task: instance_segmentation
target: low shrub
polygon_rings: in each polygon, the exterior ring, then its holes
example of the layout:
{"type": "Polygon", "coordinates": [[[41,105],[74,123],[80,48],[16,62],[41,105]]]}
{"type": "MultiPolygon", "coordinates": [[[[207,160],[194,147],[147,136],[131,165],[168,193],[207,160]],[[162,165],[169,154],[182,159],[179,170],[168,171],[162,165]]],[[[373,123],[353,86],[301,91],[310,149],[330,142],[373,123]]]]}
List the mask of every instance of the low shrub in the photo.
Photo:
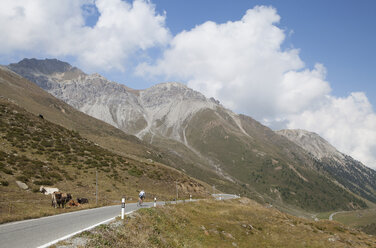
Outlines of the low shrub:
{"type": "Polygon", "coordinates": [[[50,180],[45,179],[41,180],[37,180],[33,182],[35,183],[33,184],[40,185],[52,186],[53,184],[54,183],[50,180]]]}
{"type": "Polygon", "coordinates": [[[11,175],[13,175],[13,171],[7,168],[2,168],[1,170],[5,173],[11,175]]]}
{"type": "Polygon", "coordinates": [[[131,168],[133,169],[128,170],[128,174],[132,176],[138,177],[142,176],[143,173],[144,172],[136,168],[131,168]]]}
{"type": "Polygon", "coordinates": [[[16,179],[20,181],[25,183],[28,182],[28,177],[27,177],[24,175],[19,175],[21,176],[17,176],[16,179]]]}
{"type": "Polygon", "coordinates": [[[9,182],[4,180],[5,181],[1,181],[1,185],[4,186],[8,186],[9,184],[9,182]]]}

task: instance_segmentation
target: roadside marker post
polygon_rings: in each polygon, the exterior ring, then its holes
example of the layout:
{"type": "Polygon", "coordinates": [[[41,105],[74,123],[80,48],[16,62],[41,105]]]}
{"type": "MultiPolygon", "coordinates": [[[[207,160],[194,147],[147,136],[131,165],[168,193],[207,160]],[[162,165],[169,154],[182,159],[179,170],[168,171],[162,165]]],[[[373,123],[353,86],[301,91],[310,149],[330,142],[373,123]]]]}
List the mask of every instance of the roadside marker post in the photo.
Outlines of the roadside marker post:
{"type": "Polygon", "coordinates": [[[157,198],[155,196],[154,198],[154,207],[156,207],[156,202],[157,198]]]}
{"type": "Polygon", "coordinates": [[[125,203],[125,198],[122,198],[121,213],[121,219],[124,219],[125,203]]]}
{"type": "Polygon", "coordinates": [[[192,200],[192,195],[190,195],[190,203],[192,200]]]}

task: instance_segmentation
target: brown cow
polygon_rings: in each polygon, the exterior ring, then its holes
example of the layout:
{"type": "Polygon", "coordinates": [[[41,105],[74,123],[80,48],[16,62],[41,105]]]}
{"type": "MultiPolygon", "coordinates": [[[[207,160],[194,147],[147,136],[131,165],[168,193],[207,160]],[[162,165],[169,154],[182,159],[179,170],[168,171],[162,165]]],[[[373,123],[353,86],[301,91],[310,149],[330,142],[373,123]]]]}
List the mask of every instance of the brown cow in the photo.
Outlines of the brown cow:
{"type": "Polygon", "coordinates": [[[70,193],[54,192],[52,195],[52,206],[56,208],[62,206],[60,207],[64,208],[66,203],[70,201],[72,198],[72,197],[70,193]]]}
{"type": "Polygon", "coordinates": [[[71,207],[75,207],[80,206],[80,204],[72,199],[66,204],[71,207]]]}

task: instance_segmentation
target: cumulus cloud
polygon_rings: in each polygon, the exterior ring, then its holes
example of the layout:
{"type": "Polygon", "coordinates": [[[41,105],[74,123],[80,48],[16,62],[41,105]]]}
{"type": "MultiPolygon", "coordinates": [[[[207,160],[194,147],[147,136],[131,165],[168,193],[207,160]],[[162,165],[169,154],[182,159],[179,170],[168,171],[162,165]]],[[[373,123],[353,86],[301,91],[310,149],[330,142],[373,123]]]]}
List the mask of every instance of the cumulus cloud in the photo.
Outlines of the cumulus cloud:
{"type": "Polygon", "coordinates": [[[1,0],[0,5],[0,55],[10,57],[15,54],[27,54],[28,56],[69,57],[77,60],[84,69],[125,71],[127,62],[151,48],[160,47],[164,48],[163,55],[153,63],[142,63],[137,68],[138,75],[156,77],[185,82],[191,87],[203,93],[207,96],[217,98],[227,107],[237,112],[249,115],[274,128],[302,128],[318,133],[342,151],[376,169],[376,117],[368,100],[364,93],[353,93],[347,97],[341,98],[332,96],[330,85],[326,80],[326,68],[319,63],[312,68],[307,68],[299,55],[299,49],[281,49],[286,36],[286,31],[278,27],[280,17],[273,7],[258,6],[247,11],[241,19],[220,24],[208,21],[190,30],[184,31],[172,37],[165,24],[166,16],[156,13],[155,6],[148,0],[123,1],[119,0],[1,0]],[[85,21],[98,14],[98,20],[89,27],[85,21]]]}
{"type": "Polygon", "coordinates": [[[306,110],[298,115],[293,115],[288,117],[289,121],[288,128],[302,128],[313,131],[320,134],[324,137],[339,150],[348,154],[361,161],[371,167],[376,168],[376,115],[373,111],[372,107],[364,93],[360,92],[355,92],[344,98],[338,98],[331,96],[327,96],[321,107],[314,110],[306,110]]]}
{"type": "Polygon", "coordinates": [[[148,1],[136,0],[131,3],[119,0],[98,0],[94,1],[86,0],[67,0],[63,1],[53,0],[5,0],[0,2],[0,38],[1,42],[0,54],[10,54],[18,52],[31,52],[35,56],[71,56],[87,67],[124,70],[124,62],[135,52],[157,46],[166,44],[170,38],[170,34],[165,25],[165,15],[156,14],[154,5],[148,1]],[[85,18],[94,13],[93,8],[98,9],[99,17],[97,23],[91,27],[85,25],[85,18]]]}
{"type": "Polygon", "coordinates": [[[328,83],[324,81],[325,71],[323,65],[318,65],[312,70],[306,69],[302,71],[304,64],[299,56],[299,51],[295,49],[282,51],[280,47],[285,38],[284,31],[273,25],[279,22],[280,18],[274,8],[260,6],[247,11],[241,20],[222,24],[207,22],[200,25],[189,31],[185,31],[175,36],[171,42],[170,47],[165,52],[163,58],[152,65],[144,63],[138,67],[138,74],[164,75],[169,79],[176,79],[188,82],[189,86],[210,96],[220,99],[224,105],[239,112],[250,114],[257,119],[273,118],[279,114],[293,113],[307,106],[330,91],[328,83]],[[300,101],[300,105],[292,104],[300,101]]]}
{"type": "Polygon", "coordinates": [[[361,93],[354,93],[347,98],[337,98],[330,95],[331,89],[329,84],[326,80],[326,69],[322,64],[316,64],[313,69],[306,68],[299,56],[299,49],[282,49],[281,45],[285,39],[285,31],[277,27],[280,18],[275,9],[271,7],[259,6],[247,11],[241,20],[219,24],[208,21],[188,31],[183,31],[175,36],[161,58],[153,64],[144,63],[138,66],[137,73],[146,76],[162,76],[169,80],[180,80],[209,97],[214,97],[218,99],[226,106],[237,112],[244,113],[252,116],[268,125],[283,128],[302,128],[319,133],[333,144],[341,151],[353,156],[370,166],[376,167],[375,152],[376,140],[375,115],[365,95],[361,93]]]}

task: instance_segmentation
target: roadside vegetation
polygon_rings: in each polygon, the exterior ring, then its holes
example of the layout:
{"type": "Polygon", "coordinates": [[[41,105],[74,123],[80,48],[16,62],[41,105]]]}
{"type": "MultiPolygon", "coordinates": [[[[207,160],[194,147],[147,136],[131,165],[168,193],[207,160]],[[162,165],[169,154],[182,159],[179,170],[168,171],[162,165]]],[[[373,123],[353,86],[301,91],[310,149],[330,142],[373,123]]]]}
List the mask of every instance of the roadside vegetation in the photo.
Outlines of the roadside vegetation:
{"type": "Polygon", "coordinates": [[[58,243],[55,247],[63,247],[67,245],[73,245],[79,247],[376,247],[376,237],[368,235],[358,230],[333,221],[312,221],[292,216],[281,212],[273,208],[266,207],[246,198],[226,201],[217,201],[211,200],[146,209],[142,209],[129,216],[123,221],[119,219],[109,225],[102,225],[90,231],[86,231],[69,240],[58,243]]]}
{"type": "Polygon", "coordinates": [[[0,223],[54,214],[70,210],[51,209],[51,197],[43,195],[39,192],[40,185],[56,187],[64,192],[73,193],[73,199],[80,197],[88,198],[90,204],[85,207],[95,206],[96,174],[98,174],[98,205],[106,205],[119,203],[123,195],[129,200],[136,200],[139,190],[143,189],[148,193],[147,197],[156,197],[160,199],[172,199],[175,195],[175,181],[182,197],[188,197],[190,193],[195,197],[205,197],[207,193],[203,183],[197,181],[174,169],[169,168],[150,159],[139,160],[115,154],[84,138],[77,132],[67,129],[27,112],[23,109],[5,100],[0,100],[0,195],[0,223]],[[22,189],[17,185],[16,181],[26,184],[26,188],[22,189]]]}

